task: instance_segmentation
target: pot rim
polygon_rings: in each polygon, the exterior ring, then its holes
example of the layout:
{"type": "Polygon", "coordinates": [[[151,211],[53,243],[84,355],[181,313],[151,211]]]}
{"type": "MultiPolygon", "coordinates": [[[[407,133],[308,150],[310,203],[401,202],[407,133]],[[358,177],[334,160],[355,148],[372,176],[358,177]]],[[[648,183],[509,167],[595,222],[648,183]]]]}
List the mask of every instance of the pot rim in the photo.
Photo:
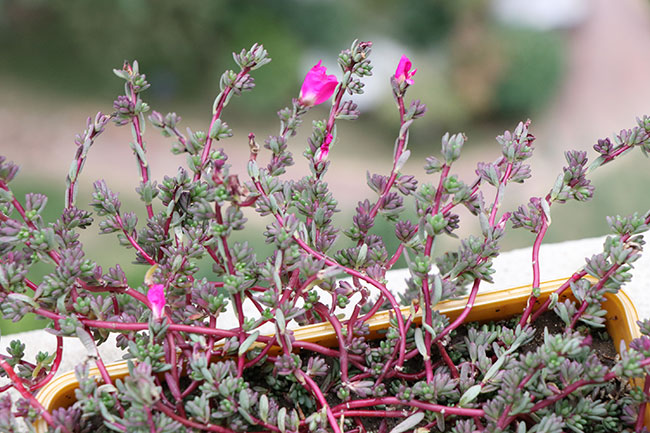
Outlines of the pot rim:
{"type": "MultiPolygon", "coordinates": [[[[517,287],[483,292],[478,294],[471,311],[465,322],[484,321],[507,318],[521,313],[531,292],[531,284],[517,287]]],[[[638,314],[630,298],[622,289],[615,293],[607,293],[603,307],[607,312],[607,330],[615,343],[616,350],[619,350],[619,341],[624,340],[628,346],[631,340],[641,336],[637,323],[638,314]]],[[[39,391],[36,397],[48,412],[54,408],[56,400],[79,386],[73,370],[62,374],[56,377],[39,391]]],[[[336,341],[336,336],[332,327],[328,322],[300,327],[293,330],[296,340],[313,341],[326,344],[331,341],[336,341]]],[[[378,312],[366,322],[369,326],[371,335],[379,336],[388,325],[393,313],[392,309],[378,312]]],[[[452,320],[462,312],[466,305],[466,298],[441,302],[433,308],[448,316],[452,320]]],[[[564,278],[548,281],[540,284],[540,295],[536,303],[537,307],[568,279],[564,278]]],[[[110,376],[115,379],[121,379],[129,373],[126,359],[107,364],[106,368],[110,376]]],[[[39,419],[36,424],[37,432],[44,431],[44,420],[39,419]]],[[[559,301],[572,297],[570,287],[560,297],[559,301]]],[[[89,369],[91,376],[100,377],[99,370],[95,367],[89,369]]],[[[401,307],[402,313],[408,315],[411,311],[411,307],[401,307]]],[[[414,322],[421,323],[421,309],[414,322]]],[[[63,403],[55,406],[62,407],[63,403]]],[[[646,420],[650,419],[646,414],[646,420]]]]}

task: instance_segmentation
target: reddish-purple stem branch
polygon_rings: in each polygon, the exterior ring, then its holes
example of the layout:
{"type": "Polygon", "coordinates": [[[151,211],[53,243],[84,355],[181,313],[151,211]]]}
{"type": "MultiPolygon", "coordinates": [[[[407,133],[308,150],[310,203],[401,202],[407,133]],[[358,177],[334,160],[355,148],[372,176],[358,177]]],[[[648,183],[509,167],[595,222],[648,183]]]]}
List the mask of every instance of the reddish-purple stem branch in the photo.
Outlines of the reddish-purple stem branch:
{"type": "MultiPolygon", "coordinates": [[[[586,271],[581,271],[575,273],[564,283],[556,290],[554,291],[558,296],[560,295],[569,288],[571,283],[577,281],[587,275],[586,271]]],[[[542,305],[541,307],[532,314],[530,321],[532,322],[536,320],[541,314],[547,310],[551,302],[550,296],[542,305]]]]}
{"type": "Polygon", "coordinates": [[[462,408],[453,406],[446,406],[414,400],[403,401],[395,397],[379,397],[375,398],[356,400],[340,404],[332,408],[332,410],[338,412],[350,409],[383,405],[397,405],[415,407],[426,410],[441,413],[448,415],[457,415],[471,417],[477,416],[482,417],[486,413],[481,409],[462,408]]]}
{"type": "MultiPolygon", "coordinates": [[[[131,119],[135,134],[137,143],[136,144],[142,153],[145,152],[140,123],[139,115],[134,114],[131,119]]],[[[141,179],[144,185],[149,181],[149,176],[147,163],[140,158],[136,151],[136,154],[140,168],[141,179]]],[[[131,102],[135,106],[137,102],[137,98],[134,87],[131,84],[131,102]]],[[[146,204],[148,218],[151,219],[154,215],[151,203],[146,204]]]]}
{"type": "Polygon", "coordinates": [[[527,323],[538,296],[534,296],[534,292],[539,290],[541,280],[540,271],[539,254],[542,242],[548,228],[548,222],[542,213],[542,220],[540,229],[536,236],[532,249],[532,263],[533,275],[532,292],[528,299],[526,308],[520,320],[519,324],[523,326],[527,323]]]}
{"type": "Polygon", "coordinates": [[[450,370],[453,379],[459,379],[459,373],[457,368],[449,356],[446,349],[440,341],[436,341],[436,347],[438,348],[439,352],[445,363],[450,370]]]}
{"type": "Polygon", "coordinates": [[[71,433],[64,425],[56,425],[51,415],[29,391],[24,388],[22,379],[17,375],[9,363],[0,357],[0,366],[5,372],[11,381],[13,386],[34,408],[38,410],[40,414],[46,422],[48,424],[55,429],[59,426],[64,432],[71,433]]]}
{"type": "MultiPolygon", "coordinates": [[[[208,131],[212,131],[214,124],[220,117],[226,101],[230,92],[232,91],[232,87],[226,87],[219,96],[219,100],[215,109],[208,131]]],[[[200,179],[204,166],[208,159],[211,151],[212,138],[209,133],[201,155],[200,170],[194,175],[194,183],[200,179]]],[[[234,82],[238,82],[250,71],[250,67],[244,67],[237,75],[234,82]]]]}
{"type": "Polygon", "coordinates": [[[125,228],[123,221],[119,213],[118,212],[115,216],[118,223],[123,233],[129,242],[148,263],[153,267],[156,263],[143,249],[125,228]]]}
{"type": "MultiPolygon", "coordinates": [[[[239,332],[231,330],[218,329],[200,326],[177,324],[171,323],[168,328],[169,331],[200,334],[205,335],[212,335],[219,338],[231,338],[239,335],[239,332]]],[[[145,330],[149,327],[148,323],[141,322],[131,323],[115,322],[86,319],[80,318],[80,322],[86,326],[117,331],[131,331],[135,332],[145,330]]],[[[311,351],[327,356],[334,357],[339,357],[341,352],[327,348],[315,343],[303,341],[297,341],[293,343],[294,347],[311,351]]],[[[34,313],[51,319],[58,320],[65,317],[54,312],[40,308],[35,308],[34,313]]],[[[350,361],[363,362],[364,357],[359,355],[348,354],[350,361]]],[[[275,337],[259,336],[257,340],[263,343],[268,343],[275,337]]]]}
{"type": "Polygon", "coordinates": [[[164,413],[171,418],[179,422],[185,426],[200,430],[221,433],[237,433],[227,428],[210,424],[202,424],[197,422],[191,421],[177,414],[174,409],[168,407],[160,402],[157,402],[154,407],[164,413]]]}
{"type": "MultiPolygon", "coordinates": [[[[583,379],[575,382],[567,386],[559,393],[549,397],[537,403],[530,409],[529,413],[533,413],[553,404],[557,401],[562,399],[576,390],[584,386],[594,384],[607,382],[617,377],[617,372],[610,372],[605,374],[601,380],[591,380],[583,379]]],[[[650,365],[650,358],[647,358],[641,361],[640,366],[643,367],[650,365]]],[[[505,425],[510,424],[517,416],[510,416],[506,421],[505,425]]]]}
{"type": "MultiPolygon", "coordinates": [[[[397,148],[395,150],[393,165],[390,175],[382,192],[381,193],[379,198],[369,213],[370,218],[374,219],[378,212],[380,207],[383,205],[387,195],[395,182],[397,175],[397,163],[404,150],[404,148],[406,141],[406,132],[398,138],[397,148]]],[[[397,97],[400,117],[400,132],[404,124],[404,120],[405,110],[403,96],[401,95],[397,97]]]]}
{"type": "MultiPolygon", "coordinates": [[[[647,405],[647,401],[640,404],[636,422],[635,425],[635,432],[641,432],[644,426],[645,417],[647,405]]],[[[650,376],[646,375],[644,382],[644,386],[643,390],[646,397],[650,394],[650,376]]]]}
{"type": "Polygon", "coordinates": [[[329,314],[327,307],[319,302],[314,304],[314,308],[318,314],[328,321],[329,321],[340,343],[339,352],[341,380],[343,384],[348,383],[348,354],[345,342],[342,332],[341,324],[337,318],[329,314]]]}
{"type": "MultiPolygon", "coordinates": [[[[597,284],[592,288],[590,290],[596,291],[600,290],[603,286],[616,271],[622,265],[618,264],[614,264],[599,280],[597,284]]],[[[573,330],[577,323],[588,307],[589,303],[585,299],[581,304],[578,310],[574,316],[568,328],[573,330]]]]}
{"type": "Polygon", "coordinates": [[[481,279],[477,278],[474,281],[469,297],[468,297],[466,305],[461,313],[455,320],[436,336],[433,342],[438,342],[443,338],[450,332],[454,330],[460,326],[464,321],[473,307],[478,291],[481,279]]]}
{"type": "Polygon", "coordinates": [[[333,414],[332,409],[327,402],[322,392],[317,384],[313,380],[309,375],[298,369],[293,372],[297,377],[299,381],[304,382],[303,384],[307,390],[311,392],[317,400],[321,406],[325,408],[328,420],[330,424],[334,433],[342,433],[335,418],[333,414]]]}

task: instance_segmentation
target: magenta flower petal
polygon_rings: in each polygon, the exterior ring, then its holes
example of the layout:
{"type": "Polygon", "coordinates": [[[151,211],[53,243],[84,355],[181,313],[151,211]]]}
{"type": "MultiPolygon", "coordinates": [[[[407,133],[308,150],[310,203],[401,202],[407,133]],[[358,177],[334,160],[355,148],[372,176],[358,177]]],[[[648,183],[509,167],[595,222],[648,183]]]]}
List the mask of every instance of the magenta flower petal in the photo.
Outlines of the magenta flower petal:
{"type": "Polygon", "coordinates": [[[151,308],[155,318],[159,320],[162,316],[162,313],[166,303],[164,289],[164,285],[160,284],[153,284],[149,289],[147,293],[147,298],[151,304],[151,308]]]}
{"type": "Polygon", "coordinates": [[[326,159],[329,152],[330,145],[333,139],[333,138],[332,134],[328,134],[320,148],[320,154],[319,152],[318,162],[322,162],[322,160],[326,159]]]}
{"type": "Polygon", "coordinates": [[[412,78],[414,76],[418,69],[411,70],[412,64],[409,58],[404,55],[403,54],[398,65],[395,73],[395,77],[399,83],[406,81],[410,85],[414,84],[412,78]]]}
{"type": "Polygon", "coordinates": [[[302,104],[306,106],[311,106],[321,104],[331,97],[338,83],[338,81],[335,75],[327,75],[327,71],[325,67],[321,65],[322,61],[319,61],[307,74],[301,87],[299,99],[302,104]]]}

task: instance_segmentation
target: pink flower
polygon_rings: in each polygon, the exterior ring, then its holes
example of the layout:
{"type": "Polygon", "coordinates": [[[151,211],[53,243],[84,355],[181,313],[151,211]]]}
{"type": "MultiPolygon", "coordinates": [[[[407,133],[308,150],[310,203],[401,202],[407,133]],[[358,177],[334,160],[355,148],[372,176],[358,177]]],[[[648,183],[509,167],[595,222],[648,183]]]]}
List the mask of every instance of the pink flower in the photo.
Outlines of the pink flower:
{"type": "Polygon", "coordinates": [[[414,80],[410,79],[416,74],[417,69],[411,70],[412,64],[409,58],[404,55],[403,54],[398,65],[395,73],[395,77],[400,84],[405,81],[407,84],[412,85],[414,80]]]}
{"type": "Polygon", "coordinates": [[[150,302],[152,311],[155,319],[161,319],[163,310],[164,309],[166,300],[165,301],[164,285],[160,284],[153,284],[149,289],[147,293],[147,298],[150,302]]]}
{"type": "Polygon", "coordinates": [[[329,152],[329,146],[332,142],[333,138],[332,134],[327,134],[327,135],[323,143],[320,148],[320,154],[319,152],[318,162],[322,162],[327,156],[329,152]]]}
{"type": "Polygon", "coordinates": [[[322,61],[319,61],[307,74],[301,87],[299,99],[302,105],[311,106],[321,104],[331,97],[338,83],[338,81],[335,75],[327,75],[327,71],[325,67],[320,65],[322,61]]]}

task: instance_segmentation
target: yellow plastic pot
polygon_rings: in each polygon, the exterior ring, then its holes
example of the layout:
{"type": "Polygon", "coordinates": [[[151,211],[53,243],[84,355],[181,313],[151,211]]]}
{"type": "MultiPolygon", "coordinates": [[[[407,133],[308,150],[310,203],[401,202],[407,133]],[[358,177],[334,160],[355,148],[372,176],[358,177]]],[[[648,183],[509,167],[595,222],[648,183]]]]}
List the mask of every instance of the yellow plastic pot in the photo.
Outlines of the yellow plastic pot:
{"type": "MultiPolygon", "coordinates": [[[[466,320],[467,322],[500,320],[509,318],[522,313],[531,291],[531,285],[479,294],[466,320]]],[[[638,317],[637,312],[629,297],[620,290],[617,295],[607,294],[603,307],[607,312],[606,319],[606,328],[618,351],[621,339],[628,344],[640,335],[637,323],[638,317]]],[[[57,377],[41,389],[37,398],[48,411],[72,405],[75,401],[74,391],[78,385],[73,371],[57,377]]],[[[316,342],[322,345],[333,346],[337,344],[336,336],[331,326],[327,323],[306,326],[293,331],[296,340],[316,342]]],[[[380,336],[387,329],[390,318],[390,311],[381,311],[365,323],[369,325],[371,338],[380,336]]],[[[466,299],[442,302],[435,308],[452,320],[459,316],[465,307],[466,299]]],[[[541,305],[566,279],[545,282],[541,286],[541,295],[537,302],[537,306],[541,305]]],[[[107,370],[113,379],[121,379],[128,374],[126,360],[107,365],[107,370]]],[[[44,433],[47,429],[45,421],[40,418],[35,425],[37,433],[44,433]]],[[[566,290],[559,298],[559,303],[572,296],[570,290],[566,290]]],[[[650,426],[650,409],[646,414],[646,425],[650,426]]],[[[101,376],[95,367],[90,373],[94,376],[101,376]]],[[[402,310],[405,315],[409,315],[409,308],[405,306],[402,310]]]]}

